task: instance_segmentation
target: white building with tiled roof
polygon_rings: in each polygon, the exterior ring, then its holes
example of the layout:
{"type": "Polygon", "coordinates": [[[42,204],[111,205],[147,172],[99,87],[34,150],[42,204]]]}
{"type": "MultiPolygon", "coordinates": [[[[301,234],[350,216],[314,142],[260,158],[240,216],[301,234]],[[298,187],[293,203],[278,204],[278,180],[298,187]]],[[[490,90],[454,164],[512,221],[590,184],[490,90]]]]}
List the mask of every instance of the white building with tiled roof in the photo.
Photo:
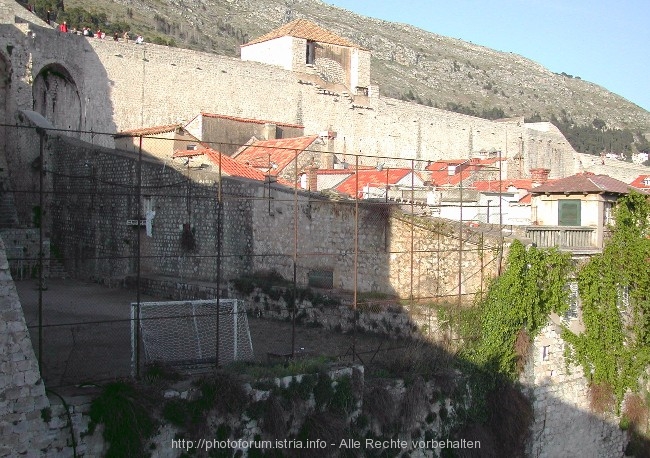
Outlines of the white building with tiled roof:
{"type": "Polygon", "coordinates": [[[299,73],[316,74],[325,82],[344,85],[352,94],[367,95],[370,84],[370,52],[347,39],[339,36],[305,19],[297,19],[241,46],[241,60],[254,61],[273,65],[299,73]]]}

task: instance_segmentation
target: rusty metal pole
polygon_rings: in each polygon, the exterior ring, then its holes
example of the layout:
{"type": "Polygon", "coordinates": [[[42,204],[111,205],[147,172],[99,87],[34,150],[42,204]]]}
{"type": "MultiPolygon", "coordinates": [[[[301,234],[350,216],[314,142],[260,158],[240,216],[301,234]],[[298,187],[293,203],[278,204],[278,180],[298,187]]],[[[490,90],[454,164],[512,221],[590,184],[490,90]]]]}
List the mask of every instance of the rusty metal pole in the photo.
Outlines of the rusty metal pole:
{"type": "Polygon", "coordinates": [[[413,305],[414,293],[413,295],[414,273],[414,227],[415,223],[414,206],[414,160],[411,160],[411,197],[410,201],[411,219],[411,229],[410,250],[411,254],[410,259],[410,290],[409,297],[410,295],[411,306],[413,305]]]}
{"type": "Polygon", "coordinates": [[[141,199],[142,171],[142,148],[143,136],[139,135],[138,159],[136,171],[137,177],[137,201],[136,205],[137,211],[137,223],[136,252],[136,312],[135,316],[136,320],[136,378],[140,379],[141,371],[141,324],[140,320],[141,310],[141,255],[140,251],[141,237],[140,229],[141,213],[141,199]]]}
{"type": "Polygon", "coordinates": [[[297,163],[298,155],[297,149],[294,153],[294,231],[294,240],[293,263],[292,310],[292,326],[291,349],[291,355],[293,359],[295,357],[296,317],[297,282],[297,268],[298,246],[298,189],[297,191],[298,167],[297,163]]]}
{"type": "Polygon", "coordinates": [[[220,339],[220,324],[221,308],[220,304],[221,294],[221,275],[222,253],[222,219],[223,199],[222,176],[222,153],[219,151],[218,177],[217,200],[217,235],[217,255],[216,278],[217,289],[216,293],[217,309],[216,315],[215,362],[215,370],[219,369],[220,359],[219,343],[220,339]]]}
{"type": "Polygon", "coordinates": [[[358,256],[359,248],[358,244],[359,232],[359,155],[357,155],[355,165],[355,213],[354,244],[354,269],[353,304],[353,314],[354,318],[353,327],[352,356],[352,362],[356,361],[356,339],[357,317],[358,287],[358,256]]]}

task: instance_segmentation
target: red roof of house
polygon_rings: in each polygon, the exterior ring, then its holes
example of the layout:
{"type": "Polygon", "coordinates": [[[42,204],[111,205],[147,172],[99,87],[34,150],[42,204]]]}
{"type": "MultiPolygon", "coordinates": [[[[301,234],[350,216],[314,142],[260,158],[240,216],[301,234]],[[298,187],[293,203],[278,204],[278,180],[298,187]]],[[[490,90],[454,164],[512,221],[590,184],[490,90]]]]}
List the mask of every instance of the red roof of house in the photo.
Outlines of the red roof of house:
{"type": "Polygon", "coordinates": [[[446,169],[444,170],[431,172],[429,178],[433,186],[443,186],[447,185],[454,186],[459,184],[461,180],[467,180],[471,175],[471,170],[464,169],[461,173],[456,173],[453,175],[449,175],[446,169]]]}
{"type": "Polygon", "coordinates": [[[221,172],[231,176],[251,179],[258,181],[265,181],[265,174],[253,168],[238,162],[232,158],[217,151],[209,148],[205,150],[205,155],[213,164],[217,165],[221,164],[221,172]]]}
{"type": "Polygon", "coordinates": [[[221,165],[221,173],[233,177],[245,178],[258,181],[265,181],[266,177],[265,174],[254,168],[245,165],[236,161],[230,157],[219,152],[211,148],[203,148],[195,150],[180,150],[175,152],[173,157],[178,158],[200,156],[204,156],[213,164],[217,166],[221,165]]]}
{"type": "Polygon", "coordinates": [[[358,194],[364,191],[362,190],[368,185],[375,187],[380,187],[388,185],[395,185],[412,171],[408,168],[393,169],[377,170],[374,166],[371,170],[358,170],[358,189],[357,186],[357,177],[354,173],[337,186],[336,190],[340,192],[351,196],[355,196],[355,188],[358,194]]]}
{"type": "Polygon", "coordinates": [[[234,158],[235,161],[248,166],[266,170],[272,168],[271,173],[275,175],[279,173],[286,167],[293,162],[296,156],[308,148],[319,136],[309,136],[281,139],[258,141],[243,149],[234,158]],[[273,163],[274,167],[270,167],[273,163]]]}
{"type": "Polygon", "coordinates": [[[429,178],[433,186],[440,186],[449,185],[454,186],[459,184],[462,176],[462,180],[466,180],[470,177],[472,172],[482,171],[491,166],[500,160],[505,160],[505,158],[489,158],[485,159],[474,158],[470,159],[460,159],[442,160],[436,161],[428,165],[425,169],[431,172],[429,178]],[[455,166],[462,169],[462,172],[455,171],[454,175],[449,175],[448,170],[449,166],[455,166]]]}
{"type": "Polygon", "coordinates": [[[527,204],[531,204],[532,200],[532,194],[530,193],[528,193],[520,199],[517,203],[520,204],[524,205],[527,204]]]}
{"type": "Polygon", "coordinates": [[[286,36],[305,39],[317,42],[326,43],[342,46],[363,49],[348,39],[341,37],[329,31],[306,19],[297,19],[267,33],[245,44],[241,45],[242,47],[286,36]]]}
{"type": "Polygon", "coordinates": [[[178,150],[173,153],[172,157],[175,158],[188,157],[192,157],[201,155],[205,154],[203,149],[195,149],[193,150],[178,150]]]}
{"type": "Polygon", "coordinates": [[[629,185],[637,189],[647,190],[650,189],[650,185],[646,185],[644,184],[644,180],[649,180],[650,182],[650,175],[640,175],[640,176],[633,180],[629,185]]]}
{"type": "Polygon", "coordinates": [[[548,182],[538,187],[534,188],[531,192],[536,194],[547,193],[601,193],[628,194],[630,191],[630,185],[606,175],[597,175],[591,172],[578,173],[578,174],[548,182]]]}
{"type": "Polygon", "coordinates": [[[217,118],[231,120],[241,122],[259,124],[266,124],[268,123],[283,127],[287,127],[304,128],[304,126],[299,124],[286,123],[282,122],[255,119],[251,118],[243,118],[232,116],[202,112],[201,111],[201,116],[213,118],[217,118]]]}
{"type": "Polygon", "coordinates": [[[115,135],[116,139],[120,137],[147,135],[154,135],[164,133],[172,132],[179,128],[182,128],[182,125],[178,124],[171,124],[169,125],[155,126],[151,127],[128,130],[122,131],[115,135]]]}

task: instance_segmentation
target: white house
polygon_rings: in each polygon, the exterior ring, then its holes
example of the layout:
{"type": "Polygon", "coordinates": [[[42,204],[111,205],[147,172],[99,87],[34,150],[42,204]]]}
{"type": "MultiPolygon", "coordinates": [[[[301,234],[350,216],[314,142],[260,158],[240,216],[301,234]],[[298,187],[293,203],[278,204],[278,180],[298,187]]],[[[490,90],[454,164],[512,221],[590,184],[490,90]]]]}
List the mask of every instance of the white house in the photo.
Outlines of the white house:
{"type": "Polygon", "coordinates": [[[241,46],[241,59],[274,65],[294,72],[318,75],[324,82],[344,85],[352,95],[367,95],[370,84],[370,52],[347,39],[339,36],[305,19],[297,19],[241,46]]]}

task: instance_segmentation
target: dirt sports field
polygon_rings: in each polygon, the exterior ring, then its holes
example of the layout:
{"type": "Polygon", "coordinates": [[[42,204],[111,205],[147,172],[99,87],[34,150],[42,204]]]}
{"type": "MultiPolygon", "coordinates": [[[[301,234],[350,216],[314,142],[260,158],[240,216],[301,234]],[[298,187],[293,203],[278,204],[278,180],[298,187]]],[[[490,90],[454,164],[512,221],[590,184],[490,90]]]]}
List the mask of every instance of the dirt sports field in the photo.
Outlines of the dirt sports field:
{"type": "MultiPolygon", "coordinates": [[[[130,312],[131,304],[137,300],[135,291],[121,288],[110,288],[94,283],[66,279],[62,280],[48,280],[42,295],[43,311],[42,372],[48,387],[69,386],[87,382],[94,383],[127,376],[131,373],[131,329],[130,312]]],[[[269,354],[286,354],[291,352],[292,327],[290,322],[267,319],[263,317],[248,316],[255,361],[267,361],[269,354]]],[[[338,356],[345,360],[351,360],[352,335],[325,331],[318,327],[296,325],[295,344],[297,353],[311,355],[338,356]]],[[[35,351],[39,351],[38,311],[39,293],[36,280],[24,280],[16,283],[35,351]]],[[[357,334],[355,348],[365,362],[370,361],[381,346],[382,351],[394,345],[382,337],[357,334]]],[[[140,301],[155,301],[164,299],[141,295],[140,301]]]]}

